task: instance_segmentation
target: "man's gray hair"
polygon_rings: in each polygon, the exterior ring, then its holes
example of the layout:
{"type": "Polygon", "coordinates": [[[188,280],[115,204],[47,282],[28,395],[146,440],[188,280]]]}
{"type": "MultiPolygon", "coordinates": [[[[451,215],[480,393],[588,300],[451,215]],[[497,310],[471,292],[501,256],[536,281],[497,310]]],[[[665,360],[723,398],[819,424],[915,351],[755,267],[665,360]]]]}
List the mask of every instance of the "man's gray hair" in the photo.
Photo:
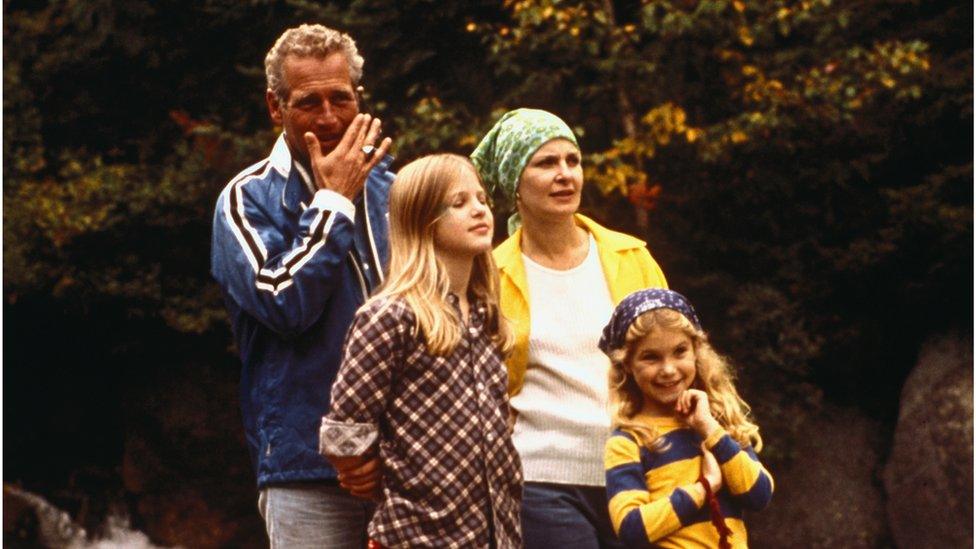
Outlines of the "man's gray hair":
{"type": "Polygon", "coordinates": [[[287,56],[324,58],[333,53],[342,52],[346,57],[353,86],[358,85],[362,72],[364,61],[358,52],[355,42],[349,35],[319,24],[304,24],[286,30],[278,39],[265,58],[265,66],[268,89],[272,90],[281,101],[286,100],[290,93],[283,75],[283,63],[287,56]]]}

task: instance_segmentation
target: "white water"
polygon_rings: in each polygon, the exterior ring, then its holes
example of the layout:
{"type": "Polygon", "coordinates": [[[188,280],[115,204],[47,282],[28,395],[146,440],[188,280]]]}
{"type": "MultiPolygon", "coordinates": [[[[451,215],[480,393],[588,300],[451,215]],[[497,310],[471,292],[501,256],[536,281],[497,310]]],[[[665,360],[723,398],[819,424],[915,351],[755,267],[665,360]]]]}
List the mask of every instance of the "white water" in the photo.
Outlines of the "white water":
{"type": "Polygon", "coordinates": [[[3,485],[5,503],[9,499],[20,503],[33,510],[37,518],[37,541],[42,547],[76,549],[165,549],[161,546],[154,545],[144,533],[131,529],[129,518],[121,514],[114,514],[107,517],[104,530],[105,534],[101,539],[89,541],[86,530],[71,520],[69,514],[51,504],[40,496],[9,485],[3,485]]]}

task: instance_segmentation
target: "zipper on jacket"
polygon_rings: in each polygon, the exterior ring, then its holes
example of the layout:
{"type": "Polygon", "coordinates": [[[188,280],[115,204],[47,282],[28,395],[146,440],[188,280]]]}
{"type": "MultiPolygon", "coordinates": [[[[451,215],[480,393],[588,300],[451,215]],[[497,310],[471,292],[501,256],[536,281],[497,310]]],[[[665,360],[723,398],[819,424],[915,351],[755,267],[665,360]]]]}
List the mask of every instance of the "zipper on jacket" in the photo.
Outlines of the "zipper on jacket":
{"type": "Polygon", "coordinates": [[[375,244],[375,242],[372,230],[367,199],[368,194],[367,189],[364,188],[362,196],[363,196],[363,216],[366,222],[367,238],[372,254],[373,263],[376,270],[376,275],[380,283],[384,282],[383,270],[380,263],[380,259],[375,244]]]}
{"type": "Polygon", "coordinates": [[[358,260],[351,249],[349,252],[349,258],[358,278],[363,294],[364,303],[368,298],[369,294],[366,282],[363,274],[358,264],[358,260]]]}

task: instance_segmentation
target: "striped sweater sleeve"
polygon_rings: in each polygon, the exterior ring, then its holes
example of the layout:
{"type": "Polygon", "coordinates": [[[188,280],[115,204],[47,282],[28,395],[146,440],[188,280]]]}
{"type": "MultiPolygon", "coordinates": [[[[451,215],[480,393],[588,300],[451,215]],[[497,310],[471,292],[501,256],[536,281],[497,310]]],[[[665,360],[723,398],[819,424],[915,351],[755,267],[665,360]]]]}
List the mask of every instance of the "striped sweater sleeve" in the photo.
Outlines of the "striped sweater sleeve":
{"type": "MultiPolygon", "coordinates": [[[[648,490],[640,455],[640,447],[633,437],[618,431],[606,442],[605,453],[606,487],[611,521],[620,540],[628,547],[651,547],[652,543],[676,531],[691,521],[703,504],[701,493],[687,486],[674,488],[670,494],[653,499],[648,490]]],[[[653,475],[653,470],[647,473],[653,475]]]]}
{"type": "Polygon", "coordinates": [[[283,233],[281,213],[267,211],[268,203],[252,194],[264,192],[261,185],[271,167],[266,163],[263,173],[243,174],[229,184],[219,198],[215,213],[212,252],[213,274],[229,296],[245,311],[275,332],[284,336],[297,335],[309,328],[320,316],[340,277],[345,276],[343,265],[353,245],[355,212],[351,202],[339,194],[324,190],[316,192],[309,207],[300,215],[297,234],[290,235],[283,233]]]}
{"type": "Polygon", "coordinates": [[[746,509],[756,511],[761,510],[769,504],[774,490],[773,478],[760,462],[751,445],[743,448],[723,429],[718,428],[705,439],[706,446],[714,454],[722,470],[724,485],[732,496],[746,509]]]}

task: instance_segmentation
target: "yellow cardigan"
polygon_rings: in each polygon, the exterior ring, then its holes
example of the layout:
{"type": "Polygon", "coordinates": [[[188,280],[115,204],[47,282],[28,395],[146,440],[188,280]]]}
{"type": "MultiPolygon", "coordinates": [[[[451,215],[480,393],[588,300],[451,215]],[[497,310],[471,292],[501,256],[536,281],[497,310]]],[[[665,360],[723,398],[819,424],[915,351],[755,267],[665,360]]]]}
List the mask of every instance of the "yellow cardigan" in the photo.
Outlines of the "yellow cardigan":
{"type": "MultiPolygon", "coordinates": [[[[631,236],[605,228],[585,216],[576,214],[576,222],[594,236],[603,269],[614,305],[634,291],[651,287],[667,288],[667,282],[661,269],[646,248],[645,242],[631,236]]],[[[528,346],[530,323],[529,296],[521,249],[521,227],[516,232],[497,247],[493,253],[500,272],[500,304],[503,315],[510,321],[515,337],[515,346],[507,361],[509,395],[515,395],[521,390],[528,361],[528,346]]]]}

